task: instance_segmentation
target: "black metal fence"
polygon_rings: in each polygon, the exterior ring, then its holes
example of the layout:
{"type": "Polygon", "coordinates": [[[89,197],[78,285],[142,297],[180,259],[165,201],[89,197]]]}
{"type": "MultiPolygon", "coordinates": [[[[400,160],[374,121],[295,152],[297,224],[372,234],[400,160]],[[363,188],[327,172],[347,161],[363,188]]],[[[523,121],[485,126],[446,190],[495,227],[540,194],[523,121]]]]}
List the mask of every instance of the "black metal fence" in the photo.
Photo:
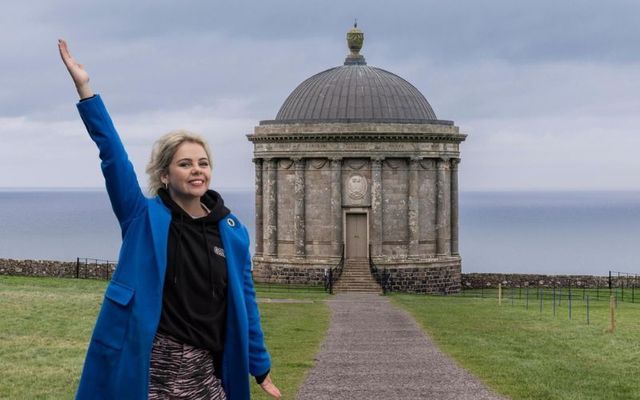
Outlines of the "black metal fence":
{"type": "Polygon", "coordinates": [[[75,273],[75,279],[99,279],[110,280],[112,275],[115,270],[117,264],[115,261],[91,258],[82,258],[78,257],[76,260],[75,273]]]}
{"type": "Polygon", "coordinates": [[[523,282],[516,279],[505,280],[498,282],[491,280],[484,282],[475,282],[472,288],[464,284],[458,296],[497,298],[501,289],[502,297],[506,299],[527,300],[537,301],[546,299],[557,298],[559,302],[563,300],[574,299],[597,301],[604,300],[608,301],[612,295],[620,302],[640,303],[640,292],[638,291],[640,282],[640,273],[629,273],[617,271],[609,271],[607,275],[600,276],[586,284],[583,278],[572,280],[564,277],[561,283],[553,280],[534,282],[523,282]]]}

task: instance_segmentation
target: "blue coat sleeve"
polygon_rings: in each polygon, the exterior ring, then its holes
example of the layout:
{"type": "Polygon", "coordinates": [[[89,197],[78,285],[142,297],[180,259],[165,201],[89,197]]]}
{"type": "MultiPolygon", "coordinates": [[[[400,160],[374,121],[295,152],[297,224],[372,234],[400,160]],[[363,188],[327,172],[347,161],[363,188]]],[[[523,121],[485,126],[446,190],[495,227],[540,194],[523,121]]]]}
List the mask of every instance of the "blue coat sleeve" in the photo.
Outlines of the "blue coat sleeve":
{"type": "Polygon", "coordinates": [[[107,190],[113,210],[119,222],[124,237],[129,224],[134,218],[145,210],[146,201],[138,182],[135,172],[106,108],[99,95],[82,101],[77,104],[80,115],[91,138],[96,144],[99,150],[99,156],[101,160],[101,167],[105,180],[107,190]]]}
{"type": "MultiPolygon", "coordinates": [[[[256,296],[251,269],[251,257],[247,247],[243,271],[245,305],[247,310],[249,333],[249,371],[251,375],[258,377],[267,373],[271,367],[271,362],[270,357],[265,345],[263,332],[261,327],[259,310],[257,305],[256,296]]],[[[249,242],[249,235],[247,229],[242,224],[247,243],[249,242]]]]}

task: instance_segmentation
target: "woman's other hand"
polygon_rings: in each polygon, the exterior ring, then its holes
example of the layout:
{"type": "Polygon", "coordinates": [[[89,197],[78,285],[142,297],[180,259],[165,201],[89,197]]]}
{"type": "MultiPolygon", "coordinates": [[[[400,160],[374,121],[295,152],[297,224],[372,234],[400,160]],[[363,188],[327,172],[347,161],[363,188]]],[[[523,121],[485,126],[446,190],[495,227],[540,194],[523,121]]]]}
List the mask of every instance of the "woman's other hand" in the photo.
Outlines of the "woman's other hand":
{"type": "Polygon", "coordinates": [[[60,55],[73,80],[79,95],[81,99],[92,97],[94,95],[89,85],[89,75],[84,69],[82,65],[76,62],[69,52],[67,44],[63,39],[58,39],[58,46],[60,55]]]}
{"type": "Polygon", "coordinates": [[[264,381],[260,384],[261,388],[268,394],[273,397],[277,399],[281,399],[281,394],[279,390],[273,383],[269,374],[267,376],[264,381]]]}

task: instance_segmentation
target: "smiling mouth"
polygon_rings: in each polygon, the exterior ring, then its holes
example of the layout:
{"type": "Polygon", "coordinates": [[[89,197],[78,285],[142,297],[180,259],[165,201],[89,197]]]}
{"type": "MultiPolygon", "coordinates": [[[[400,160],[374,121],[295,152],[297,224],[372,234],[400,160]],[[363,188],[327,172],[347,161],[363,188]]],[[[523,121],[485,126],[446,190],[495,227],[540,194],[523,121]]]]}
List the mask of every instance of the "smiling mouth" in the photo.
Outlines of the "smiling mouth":
{"type": "Polygon", "coordinates": [[[204,184],[204,180],[203,180],[197,179],[199,180],[195,180],[189,181],[190,184],[199,185],[204,184]]]}

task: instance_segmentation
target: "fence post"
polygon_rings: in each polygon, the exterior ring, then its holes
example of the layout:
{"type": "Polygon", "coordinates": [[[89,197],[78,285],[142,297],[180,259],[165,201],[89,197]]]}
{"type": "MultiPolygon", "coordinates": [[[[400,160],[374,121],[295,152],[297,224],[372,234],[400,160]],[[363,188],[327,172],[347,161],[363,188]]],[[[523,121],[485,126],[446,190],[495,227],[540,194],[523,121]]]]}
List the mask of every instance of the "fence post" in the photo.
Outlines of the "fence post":
{"type": "Polygon", "coordinates": [[[609,293],[611,297],[612,291],[612,272],[613,271],[609,270],[608,283],[609,289],[609,293]]]}
{"type": "Polygon", "coordinates": [[[544,294],[542,290],[544,289],[539,288],[538,290],[539,294],[540,304],[540,312],[542,312],[543,308],[543,294],[544,294]]]}
{"type": "Polygon", "coordinates": [[[611,295],[613,296],[610,296],[610,324],[609,331],[610,333],[614,333],[616,326],[615,316],[616,300],[615,296],[611,295]]]}
{"type": "Polygon", "coordinates": [[[75,275],[76,279],[79,279],[80,260],[79,256],[78,258],[77,256],[76,264],[76,268],[75,275]]]}
{"type": "Polygon", "coordinates": [[[553,315],[555,318],[556,314],[556,290],[554,285],[553,290],[553,315]]]}
{"type": "Polygon", "coordinates": [[[590,313],[589,300],[589,296],[586,296],[587,314],[587,323],[589,326],[590,322],[590,313]]]}
{"type": "Polygon", "coordinates": [[[569,288],[568,302],[568,306],[569,320],[573,319],[572,318],[572,294],[570,289],[569,288]]]}
{"type": "Polygon", "coordinates": [[[561,306],[562,294],[562,287],[559,288],[558,307],[559,306],[561,306]]]}
{"type": "Polygon", "coordinates": [[[498,302],[501,307],[502,299],[502,285],[500,282],[498,285],[498,302]]]}
{"type": "Polygon", "coordinates": [[[525,293],[526,297],[526,301],[525,308],[528,309],[529,297],[529,287],[527,286],[525,290],[526,294],[525,293]]]}
{"type": "Polygon", "coordinates": [[[618,272],[618,282],[621,288],[621,300],[624,301],[624,279],[621,280],[620,277],[620,272],[618,272]]]}

